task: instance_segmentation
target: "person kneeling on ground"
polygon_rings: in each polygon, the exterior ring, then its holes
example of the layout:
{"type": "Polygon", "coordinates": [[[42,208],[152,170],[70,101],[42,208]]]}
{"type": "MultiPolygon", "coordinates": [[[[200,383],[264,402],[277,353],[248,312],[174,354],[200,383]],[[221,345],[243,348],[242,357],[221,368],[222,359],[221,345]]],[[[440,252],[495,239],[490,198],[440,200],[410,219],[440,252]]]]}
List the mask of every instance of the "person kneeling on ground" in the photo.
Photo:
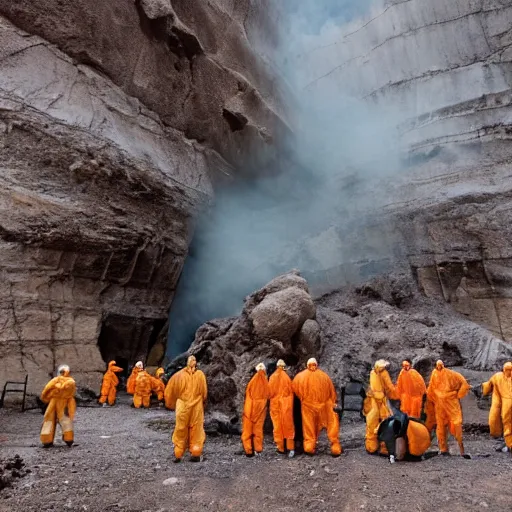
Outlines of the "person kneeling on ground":
{"type": "Polygon", "coordinates": [[[386,448],[384,455],[389,455],[389,460],[391,464],[397,461],[420,458],[427,450],[431,443],[430,434],[426,426],[419,420],[415,418],[411,418],[406,414],[400,411],[395,411],[393,415],[383,420],[380,424],[377,431],[377,437],[379,442],[384,444],[386,448]]]}

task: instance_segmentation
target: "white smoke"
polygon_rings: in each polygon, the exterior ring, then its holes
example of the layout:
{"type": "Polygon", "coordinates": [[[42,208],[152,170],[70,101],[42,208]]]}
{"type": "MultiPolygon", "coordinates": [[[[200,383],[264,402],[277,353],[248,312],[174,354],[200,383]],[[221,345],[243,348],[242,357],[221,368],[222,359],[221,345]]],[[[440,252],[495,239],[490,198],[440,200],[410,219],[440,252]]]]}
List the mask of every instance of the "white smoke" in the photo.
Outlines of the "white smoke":
{"type": "Polygon", "coordinates": [[[381,107],[361,95],[362,88],[344,77],[336,52],[343,52],[344,34],[363,25],[377,2],[370,0],[274,0],[281,32],[281,46],[272,57],[293,97],[287,99],[295,137],[282,146],[286,164],[275,176],[241,184],[218,194],[215,208],[201,220],[171,311],[169,349],[171,357],[188,347],[197,326],[211,318],[238,314],[246,295],[282,271],[295,267],[307,274],[331,269],[349,262],[363,259],[378,260],[390,256],[391,248],[386,245],[384,232],[374,237],[365,226],[365,215],[369,207],[385,201],[386,193],[382,183],[383,177],[392,177],[400,171],[400,151],[396,127],[406,115],[395,106],[381,107]],[[320,49],[327,47],[333,50],[331,62],[320,49]],[[362,230],[366,230],[364,236],[357,238],[362,230]]]}

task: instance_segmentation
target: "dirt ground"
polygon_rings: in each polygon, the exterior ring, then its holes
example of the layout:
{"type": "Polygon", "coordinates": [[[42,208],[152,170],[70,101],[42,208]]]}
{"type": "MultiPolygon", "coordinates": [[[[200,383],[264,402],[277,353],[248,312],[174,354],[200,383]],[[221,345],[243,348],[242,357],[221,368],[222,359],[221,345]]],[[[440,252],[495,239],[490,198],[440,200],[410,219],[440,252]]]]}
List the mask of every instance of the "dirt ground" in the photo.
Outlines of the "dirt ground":
{"type": "Polygon", "coordinates": [[[342,422],[341,438],[346,453],[336,460],[329,455],[325,436],[321,440],[319,453],[315,458],[302,455],[292,460],[276,454],[269,436],[262,457],[249,459],[242,455],[239,437],[209,437],[206,444],[204,462],[192,464],[186,457],[180,465],[173,463],[171,436],[174,414],[158,408],[147,411],[130,409],[125,396],[122,404],[113,408],[82,407],[78,409],[75,424],[76,445],[69,450],[59,439],[53,449],[41,449],[38,437],[42,416],[38,411],[21,412],[0,410],[0,436],[1,460],[19,454],[32,472],[24,478],[16,479],[13,487],[0,491],[0,512],[34,511],[143,512],[193,511],[206,509],[214,511],[324,511],[386,510],[391,511],[510,511],[510,480],[512,457],[495,451],[496,441],[481,433],[466,434],[466,446],[473,459],[466,460],[456,456],[456,443],[451,440],[452,458],[436,456],[423,462],[403,462],[392,465],[384,458],[366,454],[363,447],[364,425],[352,412],[342,422]]]}

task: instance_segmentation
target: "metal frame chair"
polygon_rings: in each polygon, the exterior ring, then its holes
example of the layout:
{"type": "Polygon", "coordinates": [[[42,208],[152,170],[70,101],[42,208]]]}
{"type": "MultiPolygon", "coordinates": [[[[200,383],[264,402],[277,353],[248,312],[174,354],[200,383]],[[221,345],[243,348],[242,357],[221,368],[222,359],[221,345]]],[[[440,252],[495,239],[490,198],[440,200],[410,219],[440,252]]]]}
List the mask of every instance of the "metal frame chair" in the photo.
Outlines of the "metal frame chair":
{"type": "Polygon", "coordinates": [[[28,379],[28,373],[23,382],[9,381],[5,382],[0,400],[0,409],[4,406],[5,395],[8,393],[23,393],[22,407],[21,410],[24,413],[26,409],[25,406],[26,394],[28,379]],[[23,386],[23,389],[17,389],[19,388],[12,389],[8,389],[9,385],[19,386],[23,386]]]}

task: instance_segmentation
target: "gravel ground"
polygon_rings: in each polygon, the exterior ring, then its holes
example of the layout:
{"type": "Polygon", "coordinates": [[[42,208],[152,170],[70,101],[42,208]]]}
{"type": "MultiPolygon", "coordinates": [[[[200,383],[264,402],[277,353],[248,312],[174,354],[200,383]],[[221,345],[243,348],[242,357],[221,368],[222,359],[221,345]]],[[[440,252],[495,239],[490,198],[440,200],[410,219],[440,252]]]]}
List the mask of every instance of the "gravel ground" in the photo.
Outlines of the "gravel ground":
{"type": "MultiPolygon", "coordinates": [[[[318,456],[300,456],[290,460],[276,454],[268,436],[262,457],[249,459],[242,455],[238,437],[208,437],[205,449],[205,461],[194,464],[185,459],[181,464],[174,464],[170,438],[174,417],[172,413],[159,409],[141,411],[130,408],[124,396],[123,403],[113,408],[78,408],[75,426],[76,445],[70,450],[59,440],[54,448],[46,450],[40,447],[38,437],[42,416],[36,411],[22,413],[0,409],[0,459],[19,454],[32,472],[0,493],[0,511],[81,511],[156,512],[208,510],[219,511],[275,510],[279,511],[322,510],[455,511],[510,510],[510,480],[512,457],[495,451],[496,442],[478,432],[466,435],[466,446],[473,459],[465,460],[459,457],[435,457],[422,462],[404,462],[390,465],[385,458],[367,455],[363,448],[364,423],[348,416],[343,422],[341,437],[346,453],[337,460],[329,456],[326,440],[322,437],[318,456]]],[[[452,439],[451,446],[455,455],[457,445],[452,439]]]]}

